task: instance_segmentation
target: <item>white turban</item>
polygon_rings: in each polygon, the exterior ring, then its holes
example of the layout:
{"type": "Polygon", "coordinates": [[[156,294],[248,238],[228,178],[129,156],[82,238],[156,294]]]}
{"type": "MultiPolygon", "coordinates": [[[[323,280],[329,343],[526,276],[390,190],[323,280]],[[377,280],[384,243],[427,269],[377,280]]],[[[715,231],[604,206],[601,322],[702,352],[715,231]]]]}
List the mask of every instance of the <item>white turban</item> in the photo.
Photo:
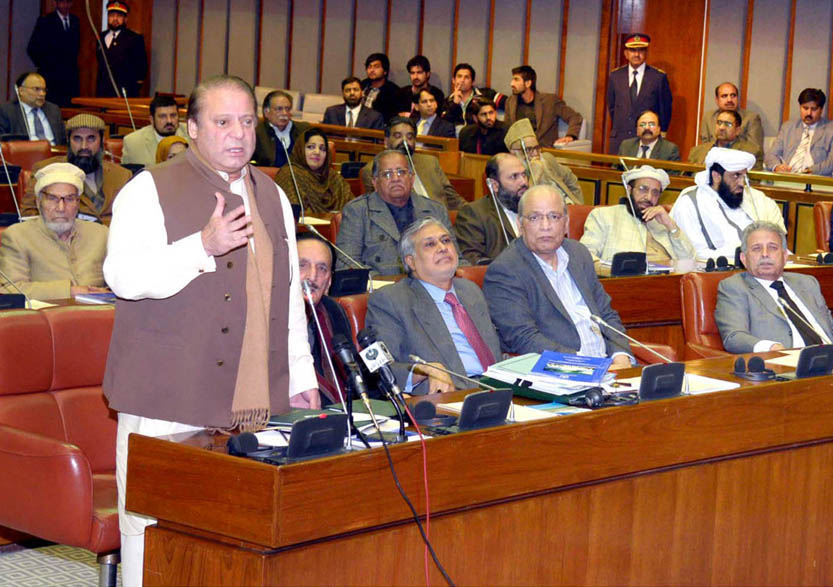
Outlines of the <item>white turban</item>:
{"type": "Polygon", "coordinates": [[[740,150],[717,147],[713,147],[707,154],[705,161],[705,170],[700,172],[695,175],[695,184],[702,186],[707,186],[711,184],[711,180],[709,170],[715,162],[719,164],[727,171],[732,172],[752,169],[756,162],[756,158],[753,154],[740,150]]]}
{"type": "Polygon", "coordinates": [[[654,179],[659,182],[663,191],[667,188],[670,183],[669,177],[665,170],[655,168],[649,165],[644,165],[640,167],[635,167],[623,173],[622,177],[623,181],[626,185],[637,179],[646,178],[654,179]]]}

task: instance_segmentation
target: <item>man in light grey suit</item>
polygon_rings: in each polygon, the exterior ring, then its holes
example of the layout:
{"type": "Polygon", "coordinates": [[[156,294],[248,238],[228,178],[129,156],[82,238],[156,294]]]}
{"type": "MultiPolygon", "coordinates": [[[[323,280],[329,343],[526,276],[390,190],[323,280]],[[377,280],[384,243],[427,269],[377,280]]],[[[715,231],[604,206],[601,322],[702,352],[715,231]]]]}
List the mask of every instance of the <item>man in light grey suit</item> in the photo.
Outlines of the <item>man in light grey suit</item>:
{"type": "Polygon", "coordinates": [[[734,353],[760,352],[790,348],[798,348],[813,344],[829,344],[833,336],[833,320],[816,279],[808,275],[783,272],[788,253],[785,231],[775,224],[759,221],[748,225],[743,233],[741,259],[748,270],[719,282],[715,318],[725,349],[734,353]]]}
{"type": "Polygon", "coordinates": [[[636,136],[622,141],[619,146],[618,155],[659,160],[676,161],[680,160],[679,148],[676,144],[663,138],[660,131],[660,124],[658,115],[649,109],[639,115],[637,122],[636,136]]]}
{"type": "MultiPolygon", "coordinates": [[[[403,262],[408,267],[409,276],[393,285],[381,289],[371,294],[368,300],[367,324],[375,328],[379,339],[384,341],[397,361],[408,362],[410,353],[416,355],[433,365],[470,376],[479,376],[501,356],[498,337],[490,318],[485,298],[477,285],[467,280],[454,277],[458,264],[458,255],[452,235],[441,221],[429,217],[416,222],[401,235],[400,250],[403,262]]],[[[403,366],[393,368],[400,386],[406,390],[416,383],[421,384],[413,390],[432,393],[472,387],[472,383],[426,365],[419,365],[409,381],[408,369],[403,366]]]]}
{"type": "Polygon", "coordinates": [[[770,170],[781,173],[804,173],[833,176],[833,123],[822,118],[822,112],[827,98],[820,89],[806,88],[799,94],[798,101],[800,105],[800,118],[786,122],[782,125],[778,135],[764,159],[765,167],[770,170]]]}
{"type": "Polygon", "coordinates": [[[187,139],[188,137],[184,124],[180,124],[177,104],[172,96],[156,96],[150,103],[150,124],[125,136],[123,143],[122,164],[137,164],[148,166],[155,164],[158,144],[165,137],[176,135],[187,139]]]}
{"type": "Polygon", "coordinates": [[[600,330],[589,314],[597,315],[619,330],[623,329],[619,316],[610,306],[610,299],[597,278],[591,255],[583,245],[565,237],[568,212],[562,195],[550,185],[538,185],[526,191],[519,204],[521,238],[514,240],[489,267],[485,275],[483,290],[504,351],[518,354],[548,350],[598,357],[613,357],[612,369],[631,367],[632,359],[625,338],[606,328],[600,330]]]}
{"type": "MultiPolygon", "coordinates": [[[[443,205],[430,199],[419,196],[412,189],[414,177],[404,153],[393,150],[385,150],[375,156],[372,165],[373,182],[374,190],[349,202],[342,210],[342,220],[335,244],[348,254],[381,275],[392,275],[404,273],[405,269],[400,260],[398,249],[402,233],[414,222],[428,216],[439,219],[450,231],[451,227],[447,211],[443,205]]],[[[337,269],[344,269],[350,266],[339,257],[337,269]]]]}

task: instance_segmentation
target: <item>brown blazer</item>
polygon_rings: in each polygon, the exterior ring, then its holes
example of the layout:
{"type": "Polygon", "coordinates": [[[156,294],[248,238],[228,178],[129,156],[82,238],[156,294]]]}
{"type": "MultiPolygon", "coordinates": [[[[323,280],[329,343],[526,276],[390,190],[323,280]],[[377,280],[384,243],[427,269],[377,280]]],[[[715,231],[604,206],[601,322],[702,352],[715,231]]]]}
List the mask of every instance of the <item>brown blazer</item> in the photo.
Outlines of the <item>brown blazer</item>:
{"type": "MultiPolygon", "coordinates": [[[[118,192],[132,177],[131,171],[119,165],[106,161],[102,161],[103,178],[102,189],[105,197],[105,201],[101,211],[96,210],[86,193],[82,193],[79,208],[79,213],[97,218],[103,224],[109,226],[112,215],[112,205],[118,192]]],[[[21,215],[26,216],[37,216],[39,212],[37,207],[34,189],[35,185],[34,176],[35,172],[49,164],[59,162],[66,162],[66,156],[57,156],[36,163],[32,168],[32,178],[27,185],[21,208],[21,215]]]]}
{"type": "MultiPolygon", "coordinates": [[[[551,147],[558,137],[558,118],[563,119],[568,125],[567,134],[578,139],[583,119],[582,115],[575,111],[555,95],[536,91],[535,96],[536,135],[541,147],[551,147]]],[[[517,120],[516,114],[518,98],[515,94],[507,98],[505,109],[505,117],[504,121],[508,128],[517,120]]]]}
{"type": "Polygon", "coordinates": [[[484,258],[495,259],[515,237],[511,222],[501,208],[499,217],[493,200],[488,193],[475,201],[467,204],[460,209],[454,227],[460,254],[472,264],[477,264],[479,260],[484,258]],[[500,220],[502,219],[506,233],[501,227],[500,220]]]}

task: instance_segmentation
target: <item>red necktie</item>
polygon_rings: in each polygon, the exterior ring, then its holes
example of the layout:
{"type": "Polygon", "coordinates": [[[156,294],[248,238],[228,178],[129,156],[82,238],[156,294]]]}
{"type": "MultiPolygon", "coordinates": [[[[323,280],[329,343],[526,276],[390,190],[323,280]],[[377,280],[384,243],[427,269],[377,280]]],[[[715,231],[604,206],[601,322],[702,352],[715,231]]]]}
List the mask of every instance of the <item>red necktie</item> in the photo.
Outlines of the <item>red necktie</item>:
{"type": "Polygon", "coordinates": [[[451,306],[454,319],[475,352],[482,366],[484,371],[495,362],[493,355],[485,342],[465,309],[453,293],[448,292],[443,300],[451,306]]]}

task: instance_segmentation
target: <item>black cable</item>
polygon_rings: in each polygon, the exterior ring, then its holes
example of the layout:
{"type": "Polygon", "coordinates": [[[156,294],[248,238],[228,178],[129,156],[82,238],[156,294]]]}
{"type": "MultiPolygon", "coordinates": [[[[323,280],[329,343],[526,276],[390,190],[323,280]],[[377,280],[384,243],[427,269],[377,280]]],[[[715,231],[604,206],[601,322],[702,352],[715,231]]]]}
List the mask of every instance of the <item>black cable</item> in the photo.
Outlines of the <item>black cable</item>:
{"type": "Polygon", "coordinates": [[[422,538],[436,566],[446,581],[449,586],[454,587],[454,583],[440,562],[425,532],[417,512],[401,486],[387,444],[384,440],[381,430],[379,430],[380,438],[385,451],[393,479],[400,494],[406,504],[412,512],[412,516],[418,528],[422,538]]]}

